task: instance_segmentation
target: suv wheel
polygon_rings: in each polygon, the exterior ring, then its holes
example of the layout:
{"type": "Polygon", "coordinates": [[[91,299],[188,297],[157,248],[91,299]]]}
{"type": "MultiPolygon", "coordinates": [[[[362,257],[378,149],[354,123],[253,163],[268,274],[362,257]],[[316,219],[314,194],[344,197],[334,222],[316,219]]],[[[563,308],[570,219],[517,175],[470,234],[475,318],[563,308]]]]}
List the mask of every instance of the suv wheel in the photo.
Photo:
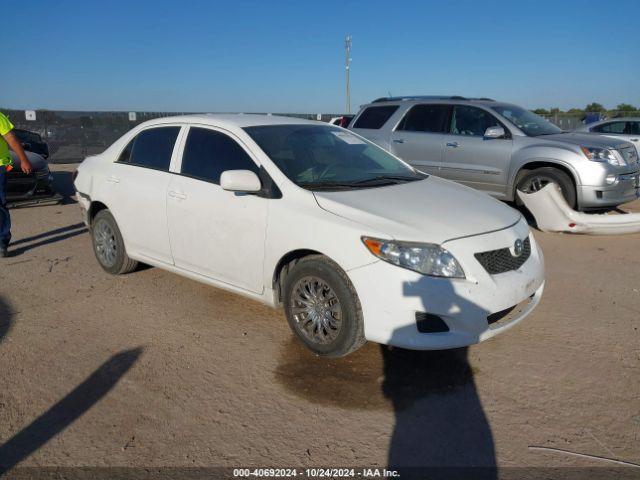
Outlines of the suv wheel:
{"type": "Polygon", "coordinates": [[[322,255],[313,255],[302,259],[291,268],[285,278],[283,291],[285,312],[289,325],[298,338],[311,350],[318,355],[337,357],[343,356],[355,350],[365,343],[363,328],[363,318],[360,303],[354,288],[347,276],[337,264],[322,255]]]}
{"type": "MultiPolygon", "coordinates": [[[[548,184],[553,182],[559,185],[563,195],[569,206],[575,209],[577,201],[576,190],[570,177],[564,172],[558,169],[551,167],[543,167],[533,170],[520,172],[516,183],[517,189],[527,193],[532,193],[538,191],[548,184]]],[[[523,205],[520,199],[516,197],[517,205],[523,205]]]]}
{"type": "Polygon", "coordinates": [[[107,210],[101,210],[95,216],[91,224],[91,234],[93,247],[96,258],[104,270],[112,274],[122,274],[131,272],[137,267],[138,262],[129,258],[126,253],[123,240],[118,227],[111,213],[107,210]]]}

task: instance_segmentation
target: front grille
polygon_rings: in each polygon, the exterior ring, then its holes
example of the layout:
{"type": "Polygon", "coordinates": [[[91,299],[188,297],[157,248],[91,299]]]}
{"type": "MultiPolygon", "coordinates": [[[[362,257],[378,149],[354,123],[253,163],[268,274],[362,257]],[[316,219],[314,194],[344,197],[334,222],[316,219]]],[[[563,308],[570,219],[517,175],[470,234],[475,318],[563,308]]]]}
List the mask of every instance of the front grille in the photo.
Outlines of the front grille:
{"type": "Polygon", "coordinates": [[[531,248],[530,239],[527,237],[523,242],[523,251],[521,255],[516,257],[511,252],[509,248],[505,248],[486,252],[476,253],[475,257],[488,273],[492,275],[519,269],[524,264],[531,254],[531,248]]]}
{"type": "Polygon", "coordinates": [[[638,159],[637,152],[634,146],[630,145],[630,146],[620,148],[618,150],[621,155],[628,165],[634,165],[638,163],[638,159]]]}

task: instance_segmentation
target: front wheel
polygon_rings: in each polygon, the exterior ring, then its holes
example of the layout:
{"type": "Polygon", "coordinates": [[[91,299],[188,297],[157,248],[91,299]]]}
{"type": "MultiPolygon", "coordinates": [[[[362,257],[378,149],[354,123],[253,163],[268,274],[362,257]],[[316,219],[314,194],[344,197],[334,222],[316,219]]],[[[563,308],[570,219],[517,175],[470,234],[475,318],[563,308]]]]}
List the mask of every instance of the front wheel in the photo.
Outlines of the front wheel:
{"type": "Polygon", "coordinates": [[[92,242],[95,255],[102,268],[109,273],[114,274],[121,274],[128,273],[136,269],[138,262],[129,258],[126,253],[122,236],[115,220],[111,213],[107,210],[101,210],[95,216],[91,224],[91,230],[92,242]]]}
{"type": "Polygon", "coordinates": [[[362,311],[355,289],[342,269],[331,260],[321,255],[313,255],[302,259],[291,268],[284,281],[284,307],[288,323],[295,334],[310,350],[319,355],[334,357],[344,356],[358,348],[365,343],[362,311]]]}
{"type": "MultiPolygon", "coordinates": [[[[533,193],[540,190],[549,183],[556,183],[560,188],[565,199],[570,207],[575,209],[577,204],[576,189],[570,177],[564,172],[556,168],[550,167],[543,167],[532,170],[524,170],[518,175],[518,179],[516,183],[517,189],[527,193],[533,193]]],[[[521,200],[516,196],[516,204],[522,205],[521,200]]]]}

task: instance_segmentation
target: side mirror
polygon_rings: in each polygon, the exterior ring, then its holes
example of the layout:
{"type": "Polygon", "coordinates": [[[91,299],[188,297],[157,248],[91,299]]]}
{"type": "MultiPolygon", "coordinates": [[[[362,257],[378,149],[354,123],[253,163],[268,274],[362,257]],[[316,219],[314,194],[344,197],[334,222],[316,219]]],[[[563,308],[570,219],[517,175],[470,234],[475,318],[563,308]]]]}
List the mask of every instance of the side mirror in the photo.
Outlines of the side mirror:
{"type": "Polygon", "coordinates": [[[491,139],[504,138],[506,134],[504,128],[498,126],[494,126],[486,129],[484,136],[485,139],[491,139]]]}
{"type": "Polygon", "coordinates": [[[249,170],[227,170],[222,173],[220,179],[220,184],[223,189],[229,191],[251,193],[259,192],[262,188],[260,180],[256,174],[249,170]]]}

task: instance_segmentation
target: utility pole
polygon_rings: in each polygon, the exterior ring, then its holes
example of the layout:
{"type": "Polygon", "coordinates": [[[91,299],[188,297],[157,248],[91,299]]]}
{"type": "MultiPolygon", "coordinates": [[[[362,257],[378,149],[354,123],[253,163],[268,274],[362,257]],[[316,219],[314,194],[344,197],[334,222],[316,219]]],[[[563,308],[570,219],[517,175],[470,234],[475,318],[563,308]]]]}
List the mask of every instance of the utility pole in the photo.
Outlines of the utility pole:
{"type": "Polygon", "coordinates": [[[350,86],[350,69],[351,59],[350,55],[352,43],[352,39],[350,35],[346,35],[345,40],[346,65],[346,98],[347,114],[351,114],[350,86]]]}

